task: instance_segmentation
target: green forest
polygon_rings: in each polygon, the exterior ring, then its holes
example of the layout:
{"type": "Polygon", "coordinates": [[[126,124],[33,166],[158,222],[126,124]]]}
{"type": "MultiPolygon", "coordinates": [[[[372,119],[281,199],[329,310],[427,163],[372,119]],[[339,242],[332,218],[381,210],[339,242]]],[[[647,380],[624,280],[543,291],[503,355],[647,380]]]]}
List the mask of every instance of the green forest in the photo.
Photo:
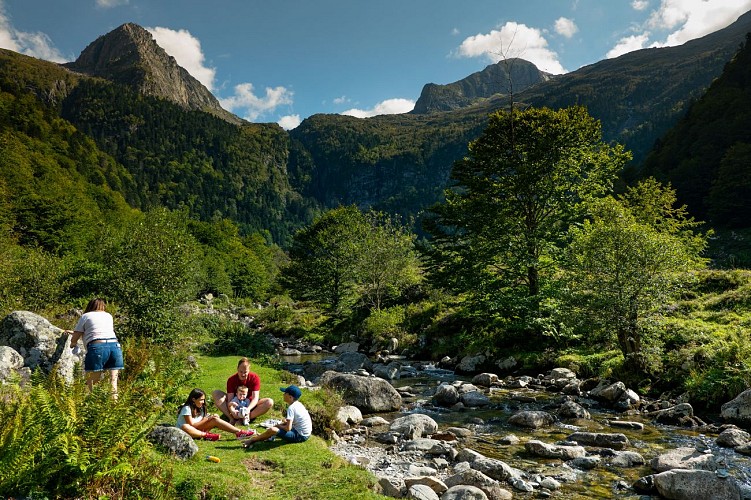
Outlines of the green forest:
{"type": "MultiPolygon", "coordinates": [[[[0,471],[0,496],[20,490],[48,497],[67,497],[72,483],[91,498],[129,489],[131,497],[174,497],[181,482],[153,473],[162,465],[144,449],[143,434],[162,414],[151,402],[158,397],[167,408],[179,405],[185,385],[200,375],[185,369],[186,356],[253,354],[266,367],[279,367],[265,335],[299,338],[329,346],[353,339],[377,351],[395,337],[402,352],[420,360],[486,352],[494,359],[515,355],[523,372],[535,373],[558,366],[570,367],[582,376],[620,379],[646,395],[687,395],[694,406],[710,412],[751,385],[751,282],[748,223],[751,90],[751,45],[747,42],[704,96],[693,103],[682,121],[662,138],[632,179],[622,176],[633,155],[623,145],[603,140],[602,124],[583,106],[502,108],[489,114],[466,112],[460,122],[441,114],[365,121],[347,117],[313,117],[290,135],[274,124],[231,125],[213,116],[140,95],[111,82],[73,75],[61,68],[3,50],[0,57],[0,316],[18,310],[34,311],[62,327],[72,327],[72,311],[99,295],[110,303],[129,360],[119,403],[130,409],[130,419],[97,413],[110,402],[104,390],[87,393],[80,383],[68,392],[59,378],[35,374],[31,391],[3,386],[3,398],[15,411],[0,411],[0,471]],[[112,429],[98,444],[94,435],[73,439],[77,423],[54,412],[55,405],[68,405],[101,418],[94,424],[112,429]],[[253,319],[253,325],[185,312],[209,293],[217,305],[253,319]],[[38,462],[53,432],[70,438],[59,454],[38,462]],[[444,180],[433,162],[452,157],[450,176],[444,180]],[[366,185],[378,177],[389,192],[373,193],[366,185]],[[33,437],[20,431],[44,424],[51,429],[33,437]],[[398,192],[407,175],[420,189],[398,192]],[[318,168],[336,162],[338,174],[327,176],[318,168]],[[350,170],[363,190],[351,189],[350,170]]],[[[314,406],[317,422],[328,422],[333,394],[322,394],[314,406]]]]}

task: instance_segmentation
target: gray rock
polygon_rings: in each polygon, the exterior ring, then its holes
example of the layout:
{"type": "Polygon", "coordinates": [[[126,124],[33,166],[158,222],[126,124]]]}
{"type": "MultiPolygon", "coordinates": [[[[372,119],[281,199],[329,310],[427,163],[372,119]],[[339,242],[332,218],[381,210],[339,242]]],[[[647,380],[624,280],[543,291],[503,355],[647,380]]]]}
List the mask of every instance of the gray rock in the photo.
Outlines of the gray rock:
{"type": "Polygon", "coordinates": [[[480,385],[485,387],[489,387],[499,381],[498,375],[490,373],[481,373],[474,376],[472,380],[472,384],[480,385]]]}
{"type": "Polygon", "coordinates": [[[586,450],[581,446],[565,446],[548,444],[537,440],[531,440],[525,443],[525,449],[527,452],[537,456],[548,458],[557,458],[565,460],[570,460],[575,458],[584,457],[586,454],[586,450]]]}
{"type": "Polygon", "coordinates": [[[558,415],[563,418],[572,418],[587,419],[591,419],[590,413],[583,407],[577,403],[573,401],[565,401],[561,406],[558,411],[558,415]]]}
{"type": "Polygon", "coordinates": [[[458,372],[469,373],[474,373],[478,371],[480,366],[487,360],[486,356],[482,354],[477,354],[473,355],[469,355],[462,358],[456,369],[458,372]]]}
{"type": "Polygon", "coordinates": [[[358,352],[352,352],[346,351],[339,355],[333,369],[339,372],[349,373],[356,372],[359,370],[365,370],[369,372],[372,368],[372,364],[366,355],[358,352]]]}
{"type": "Polygon", "coordinates": [[[467,438],[472,436],[472,430],[461,427],[450,427],[446,428],[446,432],[448,432],[452,434],[458,438],[467,438]]]}
{"type": "Polygon", "coordinates": [[[24,366],[24,358],[14,349],[8,346],[2,345],[0,348],[0,383],[10,380],[14,375],[18,375],[18,371],[24,366]]]}
{"type": "Polygon", "coordinates": [[[416,413],[403,416],[396,419],[390,424],[390,431],[401,435],[409,439],[421,438],[435,433],[438,429],[438,424],[429,416],[416,413]]]}
{"type": "Polygon", "coordinates": [[[502,437],[499,441],[500,444],[507,445],[514,445],[519,444],[520,440],[516,435],[512,434],[508,434],[508,435],[502,437]]]}
{"type": "Polygon", "coordinates": [[[639,422],[625,421],[614,420],[610,420],[606,423],[612,427],[622,428],[636,430],[643,430],[645,425],[639,422]]]}
{"type": "Polygon", "coordinates": [[[417,477],[405,478],[405,484],[408,489],[415,485],[423,485],[428,487],[434,491],[438,495],[440,495],[447,491],[448,487],[440,479],[430,476],[423,476],[421,477],[417,477]]]}
{"type": "Polygon", "coordinates": [[[571,461],[571,465],[580,469],[587,470],[594,469],[600,464],[601,458],[597,456],[586,456],[582,457],[578,457],[571,461]]]}
{"type": "Polygon", "coordinates": [[[521,471],[517,470],[500,460],[495,459],[482,456],[481,458],[477,458],[470,463],[471,468],[479,471],[495,480],[501,481],[505,481],[511,478],[520,478],[522,475],[521,471]]]}
{"type": "Polygon", "coordinates": [[[530,492],[534,491],[534,487],[528,482],[520,478],[512,478],[509,482],[512,486],[515,489],[522,492],[530,492]]]}
{"type": "Polygon", "coordinates": [[[480,391],[473,391],[462,394],[460,398],[462,403],[467,407],[473,408],[480,407],[488,406],[491,402],[489,398],[480,391]]]}
{"type": "Polygon", "coordinates": [[[400,378],[401,370],[401,364],[397,362],[392,362],[386,365],[381,364],[377,364],[373,365],[372,369],[374,375],[380,378],[387,380],[396,380],[400,378]]]}
{"type": "Polygon", "coordinates": [[[351,405],[347,405],[339,408],[337,412],[336,419],[343,424],[348,425],[356,425],[363,421],[363,417],[361,411],[356,407],[351,405]]]}
{"type": "Polygon", "coordinates": [[[719,446],[734,448],[742,446],[751,441],[751,435],[747,432],[737,428],[728,428],[721,432],[719,436],[717,437],[716,442],[719,446]]]}
{"type": "Polygon", "coordinates": [[[718,468],[715,458],[712,454],[707,454],[699,452],[693,447],[681,447],[669,451],[652,459],[650,463],[652,469],[658,472],[662,472],[675,469],[699,470],[714,471],[718,468]]]}
{"type": "Polygon", "coordinates": [[[553,368],[548,376],[551,380],[566,379],[572,379],[576,378],[576,373],[569,369],[565,368],[553,368]]]}
{"type": "Polygon", "coordinates": [[[751,425],[751,389],[747,389],[732,400],[722,405],[721,410],[721,417],[727,421],[736,423],[740,425],[748,426],[751,425]]]}
{"type": "Polygon", "coordinates": [[[617,401],[626,393],[627,389],[623,382],[616,382],[611,384],[605,381],[601,381],[594,389],[590,390],[590,396],[591,396],[597,399],[603,400],[609,403],[614,403],[617,401]]]}
{"type": "Polygon", "coordinates": [[[416,484],[408,488],[406,499],[407,498],[418,500],[440,500],[440,497],[428,486],[420,484],[416,484]]]}
{"type": "Polygon", "coordinates": [[[498,484],[498,482],[481,472],[471,468],[462,468],[462,470],[457,472],[451,476],[447,477],[444,482],[449,488],[458,485],[469,485],[477,487],[481,489],[498,484]]]}
{"type": "Polygon", "coordinates": [[[544,477],[540,482],[540,486],[547,489],[552,490],[556,490],[560,488],[562,484],[558,481],[554,479],[549,477],[544,477]]]}
{"type": "Polygon", "coordinates": [[[445,383],[438,386],[434,395],[433,400],[434,404],[441,406],[449,406],[453,405],[459,401],[459,395],[457,389],[453,385],[445,384],[445,383]]]}
{"type": "Polygon", "coordinates": [[[334,353],[339,354],[350,352],[358,352],[359,348],[359,343],[355,342],[350,342],[348,343],[344,343],[335,347],[334,349],[334,353]]]}
{"type": "Polygon", "coordinates": [[[724,500],[741,500],[742,496],[738,483],[733,477],[721,478],[713,472],[701,470],[671,470],[653,476],[654,484],[657,491],[663,498],[675,500],[697,500],[701,499],[724,500]]]}
{"type": "Polygon", "coordinates": [[[687,426],[694,426],[695,424],[694,419],[693,421],[694,414],[692,406],[688,403],[682,403],[659,411],[654,414],[656,422],[665,424],[687,426]]]}
{"type": "Polygon", "coordinates": [[[571,441],[574,441],[582,445],[610,448],[617,450],[621,450],[630,445],[629,441],[624,434],[616,433],[599,433],[577,432],[570,435],[567,439],[571,441]]]}
{"type": "Polygon", "coordinates": [[[548,426],[553,424],[555,420],[551,414],[543,411],[521,411],[509,417],[509,423],[522,427],[533,428],[538,428],[548,426]]]}
{"type": "Polygon", "coordinates": [[[407,451],[417,451],[433,455],[440,455],[449,453],[453,448],[445,442],[437,440],[425,438],[416,438],[405,443],[404,450],[407,451]]]}
{"type": "MultiPolygon", "coordinates": [[[[437,474],[437,469],[430,467],[424,465],[410,464],[408,469],[408,473],[413,477],[434,476],[437,474]]],[[[408,487],[410,484],[407,484],[408,487]]]]}
{"type": "Polygon", "coordinates": [[[610,464],[617,467],[631,467],[643,465],[645,464],[645,460],[642,455],[636,452],[630,451],[617,451],[613,457],[609,461],[610,464]]]}
{"type": "Polygon", "coordinates": [[[384,477],[380,477],[378,483],[383,494],[383,495],[395,498],[402,498],[406,489],[405,485],[403,480],[398,478],[384,477]]]}
{"type": "Polygon", "coordinates": [[[512,370],[517,367],[518,363],[516,359],[512,356],[498,361],[494,363],[501,371],[508,372],[512,370]]]}
{"type": "Polygon", "coordinates": [[[362,420],[360,424],[366,427],[374,427],[385,426],[390,425],[388,421],[382,417],[376,416],[370,417],[362,420]]]}
{"type": "Polygon", "coordinates": [[[320,384],[331,388],[340,392],[345,402],[358,408],[365,414],[382,412],[395,411],[401,409],[402,398],[392,385],[382,379],[327,371],[320,377],[320,384]]]}
{"type": "Polygon", "coordinates": [[[738,453],[749,456],[751,456],[751,442],[749,443],[735,447],[734,451],[735,450],[738,453]]]}
{"type": "Polygon", "coordinates": [[[154,444],[180,459],[187,459],[193,457],[199,450],[193,439],[188,434],[174,426],[164,424],[156,426],[147,436],[147,439],[154,444]]]}
{"type": "Polygon", "coordinates": [[[468,485],[457,485],[448,489],[440,498],[440,500],[488,500],[487,495],[480,489],[474,486],[468,485]]]}
{"type": "Polygon", "coordinates": [[[0,323],[0,345],[9,346],[24,358],[24,366],[32,370],[39,368],[46,373],[50,373],[54,367],[58,372],[68,383],[72,383],[75,364],[83,362],[83,354],[73,355],[69,345],[69,335],[65,334],[63,330],[53,325],[43,317],[28,311],[14,311],[3,319],[0,323]]]}

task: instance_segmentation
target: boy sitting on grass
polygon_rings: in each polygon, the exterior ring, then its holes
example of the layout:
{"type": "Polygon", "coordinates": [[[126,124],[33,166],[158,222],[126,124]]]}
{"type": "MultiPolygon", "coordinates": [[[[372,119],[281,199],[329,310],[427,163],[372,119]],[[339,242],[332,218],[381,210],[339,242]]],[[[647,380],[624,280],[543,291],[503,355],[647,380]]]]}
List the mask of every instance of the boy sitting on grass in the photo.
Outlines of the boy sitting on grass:
{"type": "Polygon", "coordinates": [[[250,449],[254,443],[271,439],[276,436],[285,441],[291,443],[297,443],[306,441],[310,436],[312,432],[312,421],[307,410],[299,400],[302,394],[300,388],[295,385],[291,385],[288,387],[279,389],[284,393],[283,399],[288,405],[285,415],[287,417],[277,426],[273,426],[269,428],[261,434],[253,436],[243,442],[243,446],[250,449]]]}

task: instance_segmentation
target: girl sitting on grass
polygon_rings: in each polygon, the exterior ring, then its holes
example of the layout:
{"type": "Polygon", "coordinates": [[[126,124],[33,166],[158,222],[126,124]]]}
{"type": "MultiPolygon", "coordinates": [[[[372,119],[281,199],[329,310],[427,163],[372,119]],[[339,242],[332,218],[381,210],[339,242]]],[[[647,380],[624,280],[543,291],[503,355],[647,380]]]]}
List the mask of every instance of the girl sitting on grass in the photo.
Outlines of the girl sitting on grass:
{"type": "Polygon", "coordinates": [[[176,426],[194,438],[215,441],[220,439],[220,435],[208,431],[214,428],[218,428],[225,431],[234,433],[238,439],[252,436],[255,432],[251,430],[242,430],[227,422],[221,419],[215,414],[207,414],[205,404],[206,395],[201,389],[195,388],[190,393],[186,401],[179,409],[176,426]]]}

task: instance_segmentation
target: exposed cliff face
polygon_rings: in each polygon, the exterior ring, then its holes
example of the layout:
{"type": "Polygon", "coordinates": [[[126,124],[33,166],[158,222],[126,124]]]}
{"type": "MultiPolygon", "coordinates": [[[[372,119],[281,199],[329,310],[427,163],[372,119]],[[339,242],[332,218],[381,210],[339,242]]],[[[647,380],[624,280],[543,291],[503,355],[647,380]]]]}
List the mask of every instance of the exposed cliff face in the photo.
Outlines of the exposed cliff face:
{"type": "Polygon", "coordinates": [[[487,98],[497,94],[508,94],[512,91],[516,93],[528,88],[533,85],[550,79],[551,75],[541,71],[532,63],[522,59],[515,58],[499,62],[456,82],[445,85],[430,83],[425,85],[412,113],[420,114],[464,108],[483,98],[487,98]]]}
{"type": "Polygon", "coordinates": [[[206,87],[193,77],[159,46],[148,31],[134,23],[126,23],[109,33],[100,37],[85,48],[75,62],[64,64],[68,68],[81,73],[100,77],[130,86],[144,94],[169,100],[187,109],[205,111],[237,124],[241,123],[240,119],[222,108],[217,100],[206,87]]]}

